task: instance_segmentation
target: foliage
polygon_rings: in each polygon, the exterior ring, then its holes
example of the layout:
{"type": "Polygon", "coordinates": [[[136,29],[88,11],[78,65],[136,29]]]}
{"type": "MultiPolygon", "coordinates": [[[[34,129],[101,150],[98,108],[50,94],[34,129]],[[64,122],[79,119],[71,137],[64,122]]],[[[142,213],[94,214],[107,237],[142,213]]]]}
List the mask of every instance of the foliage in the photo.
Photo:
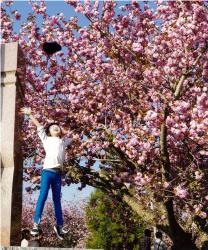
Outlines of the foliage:
{"type": "Polygon", "coordinates": [[[129,208],[124,202],[116,200],[101,191],[97,190],[91,195],[91,197],[86,208],[86,215],[87,225],[89,230],[89,234],[86,246],[89,248],[95,248],[110,249],[114,250],[118,249],[137,249],[138,245],[138,238],[140,238],[143,233],[144,227],[143,225],[139,223],[140,219],[138,215],[129,208]]]}

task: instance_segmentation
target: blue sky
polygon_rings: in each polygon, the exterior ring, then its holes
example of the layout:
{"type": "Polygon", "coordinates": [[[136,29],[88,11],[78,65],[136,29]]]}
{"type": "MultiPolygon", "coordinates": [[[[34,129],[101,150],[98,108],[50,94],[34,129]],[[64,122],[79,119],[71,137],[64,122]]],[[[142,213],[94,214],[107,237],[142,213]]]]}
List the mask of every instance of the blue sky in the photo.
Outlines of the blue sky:
{"type": "MultiPolygon", "coordinates": [[[[64,0],[54,1],[56,0],[49,0],[51,1],[46,1],[47,9],[47,13],[50,15],[54,15],[58,13],[64,13],[65,17],[69,18],[69,17],[73,16],[77,16],[79,20],[79,24],[80,26],[84,26],[88,24],[90,22],[83,15],[74,11],[74,8],[64,2],[64,0]]],[[[27,18],[28,13],[32,12],[31,9],[31,5],[27,2],[29,1],[24,1],[14,0],[14,4],[13,4],[12,8],[19,10],[22,15],[21,21],[16,22],[15,25],[15,30],[18,30],[22,21],[26,21],[26,16],[27,18]]],[[[118,7],[124,5],[131,2],[132,1],[125,1],[119,0],[121,1],[116,1],[117,3],[116,11],[117,15],[120,11],[118,7]]],[[[154,1],[150,1],[150,5],[154,10],[155,6],[155,5],[154,1]]],[[[141,5],[142,8],[143,6],[143,1],[138,1],[141,5]]],[[[40,23],[41,19],[42,18],[40,18],[36,20],[40,23]]],[[[99,1],[102,2],[104,1],[99,1]]]]}
{"type": "MultiPolygon", "coordinates": [[[[65,17],[69,18],[69,17],[73,16],[77,16],[79,20],[78,24],[81,26],[84,26],[88,24],[89,22],[83,15],[74,11],[74,8],[67,4],[62,0],[57,1],[51,0],[50,1],[46,1],[47,9],[47,13],[50,15],[54,15],[58,13],[64,13],[65,17]]],[[[20,21],[15,23],[15,30],[16,30],[20,27],[20,23],[23,21],[26,21],[27,14],[31,12],[31,6],[27,1],[23,1],[15,0],[13,5],[12,8],[19,10],[19,11],[22,15],[22,17],[20,21]]],[[[119,7],[120,6],[130,2],[131,1],[117,1],[118,5],[117,7],[119,7]]],[[[40,18],[36,21],[40,22],[41,20],[41,18],[40,18]]],[[[116,11],[118,14],[119,9],[117,8],[117,11],[116,11]]]]}
{"type": "MultiPolygon", "coordinates": [[[[50,15],[54,15],[62,12],[68,18],[72,16],[77,16],[79,19],[79,24],[84,26],[88,24],[88,20],[79,13],[74,12],[74,8],[67,4],[63,1],[46,1],[47,9],[47,13],[50,15]]],[[[12,7],[16,9],[21,13],[22,17],[20,21],[15,23],[15,30],[18,30],[22,21],[26,21],[27,15],[32,12],[31,5],[26,1],[19,1],[15,0],[13,5],[12,7]]],[[[40,14],[38,20],[36,21],[40,23],[41,21],[40,14]]]]}

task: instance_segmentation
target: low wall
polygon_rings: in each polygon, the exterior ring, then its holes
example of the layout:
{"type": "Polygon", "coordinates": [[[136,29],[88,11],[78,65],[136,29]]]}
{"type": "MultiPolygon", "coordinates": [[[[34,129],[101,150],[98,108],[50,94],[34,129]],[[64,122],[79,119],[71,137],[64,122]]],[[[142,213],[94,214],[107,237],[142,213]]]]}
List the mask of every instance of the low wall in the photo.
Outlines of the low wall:
{"type": "Polygon", "coordinates": [[[102,249],[88,249],[72,248],[54,248],[50,247],[52,248],[48,247],[50,248],[46,247],[19,247],[11,246],[9,247],[1,247],[1,250],[27,250],[25,249],[32,250],[104,250],[102,249]]]}

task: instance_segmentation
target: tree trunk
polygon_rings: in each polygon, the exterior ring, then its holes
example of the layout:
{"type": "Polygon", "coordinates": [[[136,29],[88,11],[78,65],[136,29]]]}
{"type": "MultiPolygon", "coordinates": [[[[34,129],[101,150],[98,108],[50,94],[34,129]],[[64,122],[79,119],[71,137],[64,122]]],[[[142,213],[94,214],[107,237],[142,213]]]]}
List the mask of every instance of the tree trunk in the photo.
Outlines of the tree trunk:
{"type": "MultiPolygon", "coordinates": [[[[198,250],[198,249],[195,244],[190,233],[185,232],[183,228],[180,226],[176,220],[173,207],[173,202],[170,198],[165,204],[165,207],[167,212],[168,222],[169,226],[168,224],[162,226],[167,226],[169,227],[168,234],[173,242],[173,246],[172,250],[198,250]]],[[[129,195],[124,194],[123,199],[143,220],[151,225],[157,224],[156,220],[158,215],[154,214],[154,211],[144,209],[144,205],[139,202],[136,198],[129,195]]]]}
{"type": "Polygon", "coordinates": [[[190,233],[185,232],[181,226],[180,226],[176,220],[173,207],[173,203],[172,198],[165,203],[166,211],[167,209],[168,218],[170,233],[171,238],[173,242],[173,246],[172,250],[198,250],[198,249],[192,239],[192,237],[190,233]]]}

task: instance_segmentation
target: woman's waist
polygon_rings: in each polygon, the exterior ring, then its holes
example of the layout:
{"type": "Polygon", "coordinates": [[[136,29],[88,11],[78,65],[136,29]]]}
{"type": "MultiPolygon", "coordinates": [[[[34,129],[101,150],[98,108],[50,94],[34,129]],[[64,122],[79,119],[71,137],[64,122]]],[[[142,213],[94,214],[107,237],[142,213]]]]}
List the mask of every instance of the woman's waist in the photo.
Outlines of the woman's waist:
{"type": "Polygon", "coordinates": [[[61,152],[63,153],[55,154],[57,153],[51,154],[52,153],[48,154],[46,152],[46,155],[44,161],[46,161],[53,162],[54,160],[54,162],[59,161],[60,161],[64,160],[65,156],[65,153],[61,152]]]}
{"type": "Polygon", "coordinates": [[[61,168],[59,167],[55,167],[53,168],[43,168],[43,171],[47,171],[54,172],[56,173],[61,172],[61,168]]]}

